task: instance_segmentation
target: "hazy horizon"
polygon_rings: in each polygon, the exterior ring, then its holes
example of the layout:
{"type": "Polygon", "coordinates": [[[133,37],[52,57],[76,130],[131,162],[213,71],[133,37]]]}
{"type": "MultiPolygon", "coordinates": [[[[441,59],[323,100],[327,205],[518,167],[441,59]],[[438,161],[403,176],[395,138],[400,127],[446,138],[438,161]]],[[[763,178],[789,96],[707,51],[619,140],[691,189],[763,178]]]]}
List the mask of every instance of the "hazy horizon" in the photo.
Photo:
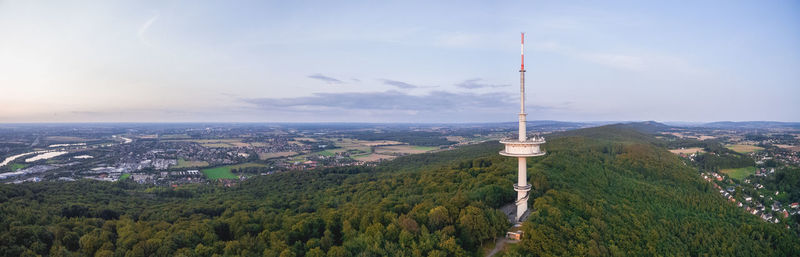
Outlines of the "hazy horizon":
{"type": "Polygon", "coordinates": [[[526,32],[527,106],[529,120],[703,122],[726,121],[800,121],[800,3],[795,1],[751,2],[710,1],[701,3],[649,3],[630,1],[597,3],[525,2],[346,2],[292,2],[120,1],[56,2],[0,1],[0,123],[315,123],[338,122],[367,123],[486,123],[515,121],[518,110],[519,62],[519,32],[526,32]]]}
{"type": "MultiPolygon", "coordinates": [[[[135,121],[131,122],[119,122],[108,121],[104,122],[0,122],[0,126],[5,125],[72,125],[115,124],[128,124],[135,125],[160,124],[164,125],[177,124],[256,124],[279,124],[360,124],[387,125],[459,125],[482,124],[493,124],[502,123],[517,124],[517,121],[467,122],[367,122],[333,121],[329,122],[299,121],[294,122],[288,121],[242,121],[238,122],[216,121],[189,121],[183,122],[179,121],[173,122],[166,121],[162,122],[135,121]]],[[[527,123],[564,122],[565,123],[580,123],[594,125],[617,124],[649,122],[656,122],[672,126],[689,125],[700,125],[714,123],[723,123],[727,122],[738,123],[756,123],[760,122],[773,123],[800,124],[800,122],[794,121],[697,121],[669,121],[647,120],[615,120],[597,121],[543,120],[527,120],[527,123]]]]}

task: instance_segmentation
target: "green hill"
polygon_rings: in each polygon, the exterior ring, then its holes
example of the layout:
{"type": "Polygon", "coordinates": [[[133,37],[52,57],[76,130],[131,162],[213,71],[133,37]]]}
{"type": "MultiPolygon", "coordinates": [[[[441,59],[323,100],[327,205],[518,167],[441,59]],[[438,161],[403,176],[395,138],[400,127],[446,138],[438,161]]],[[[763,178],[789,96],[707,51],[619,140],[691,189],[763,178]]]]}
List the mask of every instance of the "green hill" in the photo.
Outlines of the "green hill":
{"type": "MultiPolygon", "coordinates": [[[[502,146],[494,142],[430,154],[404,156],[375,167],[354,167],[281,173],[249,179],[235,187],[227,188],[211,185],[186,186],[177,188],[146,187],[127,181],[112,183],[89,181],[11,185],[0,185],[0,256],[48,255],[55,256],[308,256],[481,256],[481,246],[504,234],[509,225],[504,215],[494,208],[513,201],[515,194],[511,187],[516,175],[516,160],[496,154],[502,146]]],[[[800,251],[797,237],[779,225],[765,223],[727,203],[676,157],[660,147],[655,139],[628,127],[612,125],[596,128],[572,131],[551,138],[547,145],[548,155],[529,159],[529,177],[535,189],[531,203],[536,210],[525,224],[525,240],[505,253],[510,256],[551,255],[641,255],[738,255],[797,256],[800,251]]]]}
{"type": "Polygon", "coordinates": [[[658,146],[659,142],[627,125],[612,125],[573,131],[556,140],[551,140],[547,146],[549,156],[533,163],[534,177],[542,181],[533,181],[537,196],[533,203],[535,211],[524,225],[525,236],[522,242],[511,249],[505,256],[544,256],[555,255],[578,256],[797,256],[800,252],[800,244],[796,236],[780,225],[767,223],[727,202],[707,183],[698,177],[697,171],[685,165],[673,154],[658,146]]]}

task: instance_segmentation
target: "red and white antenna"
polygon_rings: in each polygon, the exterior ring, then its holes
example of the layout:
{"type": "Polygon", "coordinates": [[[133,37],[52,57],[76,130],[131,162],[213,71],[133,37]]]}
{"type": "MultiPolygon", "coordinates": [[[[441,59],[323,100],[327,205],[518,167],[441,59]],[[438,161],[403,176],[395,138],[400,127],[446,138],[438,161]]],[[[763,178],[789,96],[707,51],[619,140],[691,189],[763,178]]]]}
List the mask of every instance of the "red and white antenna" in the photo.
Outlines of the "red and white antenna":
{"type": "Polygon", "coordinates": [[[524,32],[522,32],[521,35],[521,69],[522,71],[526,70],[524,68],[524,32]]]}

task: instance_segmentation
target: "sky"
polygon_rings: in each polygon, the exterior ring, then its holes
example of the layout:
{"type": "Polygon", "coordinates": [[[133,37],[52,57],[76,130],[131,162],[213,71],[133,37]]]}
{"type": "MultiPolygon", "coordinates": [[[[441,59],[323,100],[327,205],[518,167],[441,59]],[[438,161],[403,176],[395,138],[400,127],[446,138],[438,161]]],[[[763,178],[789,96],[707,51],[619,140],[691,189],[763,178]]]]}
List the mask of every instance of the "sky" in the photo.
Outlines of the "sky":
{"type": "Polygon", "coordinates": [[[748,121],[753,120],[800,121],[800,1],[310,1],[50,1],[0,0],[0,123],[33,122],[404,122],[443,123],[516,121],[519,108],[519,32],[526,32],[526,106],[529,120],[594,121],[748,121]]]}

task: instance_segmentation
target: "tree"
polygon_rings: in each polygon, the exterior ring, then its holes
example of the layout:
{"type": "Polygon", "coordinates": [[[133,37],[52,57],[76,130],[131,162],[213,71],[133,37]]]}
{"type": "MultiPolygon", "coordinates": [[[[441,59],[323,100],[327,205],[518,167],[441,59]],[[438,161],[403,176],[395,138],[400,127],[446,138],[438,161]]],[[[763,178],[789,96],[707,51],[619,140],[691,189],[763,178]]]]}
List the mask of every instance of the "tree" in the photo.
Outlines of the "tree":
{"type": "Polygon", "coordinates": [[[348,257],[351,255],[350,254],[344,247],[338,246],[333,246],[327,253],[327,257],[348,257]]]}
{"type": "Polygon", "coordinates": [[[475,247],[481,244],[483,240],[491,238],[490,226],[482,210],[474,206],[469,206],[462,210],[459,217],[458,228],[460,231],[461,239],[464,241],[466,245],[475,247]]]}

